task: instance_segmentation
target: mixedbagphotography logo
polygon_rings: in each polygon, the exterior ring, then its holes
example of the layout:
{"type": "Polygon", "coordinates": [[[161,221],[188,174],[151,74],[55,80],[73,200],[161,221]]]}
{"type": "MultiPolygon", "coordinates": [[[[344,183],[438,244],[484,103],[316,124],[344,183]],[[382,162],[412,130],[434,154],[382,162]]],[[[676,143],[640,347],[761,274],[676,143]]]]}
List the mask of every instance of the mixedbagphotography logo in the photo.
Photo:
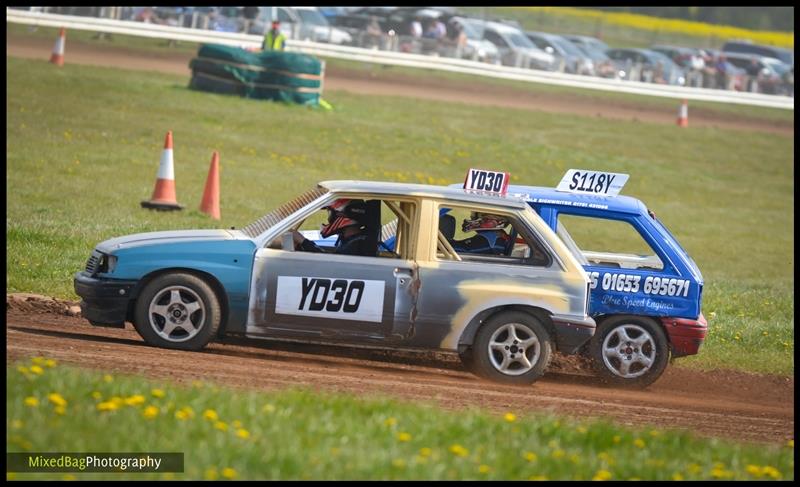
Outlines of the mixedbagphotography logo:
{"type": "Polygon", "coordinates": [[[86,453],[64,452],[41,452],[37,453],[7,453],[7,472],[177,472],[182,473],[184,469],[184,453],[155,453],[151,452],[141,453],[86,453]]]}

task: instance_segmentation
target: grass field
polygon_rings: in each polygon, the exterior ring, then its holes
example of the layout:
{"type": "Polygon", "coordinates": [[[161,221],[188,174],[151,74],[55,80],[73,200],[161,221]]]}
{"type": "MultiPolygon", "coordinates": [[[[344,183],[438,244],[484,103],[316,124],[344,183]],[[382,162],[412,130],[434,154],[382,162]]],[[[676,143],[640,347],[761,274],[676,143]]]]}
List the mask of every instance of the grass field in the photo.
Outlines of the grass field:
{"type": "Polygon", "coordinates": [[[42,356],[7,366],[7,452],[184,452],[184,473],[7,473],[7,479],[80,479],[103,480],[159,479],[360,480],[402,479],[511,480],[790,480],[794,479],[793,441],[781,446],[757,446],[694,438],[688,433],[651,428],[629,429],[598,421],[576,422],[545,415],[518,416],[514,411],[493,415],[474,409],[452,414],[431,405],[410,404],[380,397],[364,399],[342,394],[322,394],[300,389],[266,393],[233,391],[205,382],[177,386],[130,376],[114,376],[65,367],[42,356]]]}
{"type": "Polygon", "coordinates": [[[513,182],[548,186],[556,184],[567,168],[590,168],[631,174],[623,193],[643,199],[665,223],[699,264],[706,280],[703,310],[710,320],[711,333],[699,356],[678,360],[679,365],[703,368],[726,367],[767,373],[794,374],[793,138],[777,135],[604,120],[567,115],[433,102],[417,103],[397,97],[366,98],[335,91],[326,96],[336,108],[332,112],[190,91],[184,77],[71,65],[58,69],[45,62],[7,58],[7,290],[75,299],[71,275],[82,268],[95,243],[119,235],[151,230],[242,227],[318,181],[329,179],[360,179],[447,184],[460,181],[468,167],[502,168],[511,172],[513,182]],[[174,131],[177,196],[188,210],[178,213],[156,213],[140,209],[139,202],[150,198],[166,131],[174,131]],[[213,149],[221,152],[221,222],[214,222],[197,211],[213,149]]]}
{"type": "MultiPolygon", "coordinates": [[[[368,71],[372,74],[383,75],[423,76],[428,78],[482,85],[488,90],[511,88],[542,95],[566,96],[589,103],[600,101],[609,101],[624,104],[635,104],[644,108],[677,110],[676,99],[575,88],[486,77],[400,66],[392,66],[330,58],[326,58],[328,70],[341,69],[352,71],[368,71]]],[[[189,56],[197,53],[199,44],[182,41],[174,45],[168,45],[166,40],[131,36],[115,35],[110,39],[98,39],[96,32],[72,30],[67,33],[66,57],[72,45],[100,46],[117,49],[123,54],[127,51],[146,52],[158,57],[178,53],[189,56]]],[[[783,122],[794,121],[794,110],[764,108],[742,105],[700,101],[691,101],[690,111],[699,109],[732,117],[745,117],[768,121],[783,122]]],[[[32,32],[28,26],[17,24],[8,24],[9,35],[54,40],[58,34],[58,29],[41,27],[32,32]]]]}

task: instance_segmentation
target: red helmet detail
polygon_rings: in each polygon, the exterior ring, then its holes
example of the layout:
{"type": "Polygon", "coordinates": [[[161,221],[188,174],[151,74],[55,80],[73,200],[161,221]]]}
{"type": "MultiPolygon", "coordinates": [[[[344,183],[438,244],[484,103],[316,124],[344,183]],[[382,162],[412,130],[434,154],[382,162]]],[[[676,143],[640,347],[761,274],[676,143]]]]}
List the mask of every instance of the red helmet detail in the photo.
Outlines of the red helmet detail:
{"type": "Polygon", "coordinates": [[[353,226],[362,226],[366,213],[366,209],[362,200],[338,199],[323,209],[328,209],[328,223],[321,225],[320,233],[323,238],[339,233],[346,228],[353,226]]]}
{"type": "Polygon", "coordinates": [[[473,213],[470,219],[465,219],[462,224],[462,231],[466,232],[472,230],[478,231],[503,230],[509,225],[509,221],[503,217],[495,215],[487,214],[473,213]]]}

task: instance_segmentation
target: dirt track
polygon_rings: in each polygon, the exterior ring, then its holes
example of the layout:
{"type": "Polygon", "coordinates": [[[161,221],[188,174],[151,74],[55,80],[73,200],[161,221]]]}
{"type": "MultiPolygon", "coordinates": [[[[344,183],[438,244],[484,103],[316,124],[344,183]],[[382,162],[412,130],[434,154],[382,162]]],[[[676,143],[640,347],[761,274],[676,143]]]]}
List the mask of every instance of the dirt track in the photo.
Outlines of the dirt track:
{"type": "Polygon", "coordinates": [[[456,357],[448,354],[397,354],[340,347],[238,339],[211,345],[202,352],[171,351],[146,346],[130,325],[124,330],[91,327],[86,320],[50,311],[37,311],[7,304],[7,363],[32,356],[46,356],[62,363],[120,373],[139,373],[150,377],[183,381],[202,380],[251,389],[271,389],[299,386],[320,390],[343,391],[363,395],[379,393],[404,399],[430,401],[453,410],[476,406],[499,412],[512,411],[519,415],[535,411],[546,411],[578,417],[606,417],[627,425],[690,429],[697,434],[757,442],[783,443],[794,436],[794,379],[751,375],[731,371],[703,373],[670,367],[661,379],[644,391],[631,391],[599,386],[593,378],[583,374],[565,373],[570,363],[562,361],[561,373],[549,373],[533,386],[521,387],[499,385],[480,380],[462,369],[456,357]]]}
{"type": "MultiPolygon", "coordinates": [[[[541,92],[531,89],[490,85],[480,82],[453,81],[436,77],[406,76],[376,65],[372,70],[345,70],[328,67],[325,78],[325,92],[342,91],[364,95],[399,96],[412,98],[560,113],[567,113],[593,117],[668,124],[675,124],[678,105],[673,108],[644,106],[631,102],[621,102],[586,96],[541,92]]],[[[171,51],[166,46],[162,52],[144,54],[106,40],[91,44],[66,41],[65,63],[100,65],[126,69],[149,70],[185,75],[187,82],[191,74],[188,66],[193,54],[171,51]]],[[[787,121],[773,121],[743,116],[734,117],[726,112],[690,107],[690,123],[692,127],[709,127],[764,132],[788,135],[794,135],[794,123],[787,121]]],[[[7,33],[7,56],[48,60],[55,41],[17,34],[7,33]]]]}

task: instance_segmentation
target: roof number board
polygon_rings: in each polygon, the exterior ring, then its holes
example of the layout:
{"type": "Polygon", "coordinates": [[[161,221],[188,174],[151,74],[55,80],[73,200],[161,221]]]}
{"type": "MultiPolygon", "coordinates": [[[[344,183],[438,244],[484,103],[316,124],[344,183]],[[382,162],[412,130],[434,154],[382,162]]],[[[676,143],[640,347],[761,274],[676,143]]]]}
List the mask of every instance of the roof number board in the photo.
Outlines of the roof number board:
{"type": "Polygon", "coordinates": [[[502,194],[506,193],[508,188],[510,177],[510,173],[484,170],[480,169],[469,169],[466,176],[463,188],[469,190],[473,190],[490,192],[502,194]]]}
{"type": "Polygon", "coordinates": [[[626,174],[570,169],[565,174],[556,188],[557,191],[586,194],[592,194],[604,196],[617,196],[630,176],[626,174]]]}

